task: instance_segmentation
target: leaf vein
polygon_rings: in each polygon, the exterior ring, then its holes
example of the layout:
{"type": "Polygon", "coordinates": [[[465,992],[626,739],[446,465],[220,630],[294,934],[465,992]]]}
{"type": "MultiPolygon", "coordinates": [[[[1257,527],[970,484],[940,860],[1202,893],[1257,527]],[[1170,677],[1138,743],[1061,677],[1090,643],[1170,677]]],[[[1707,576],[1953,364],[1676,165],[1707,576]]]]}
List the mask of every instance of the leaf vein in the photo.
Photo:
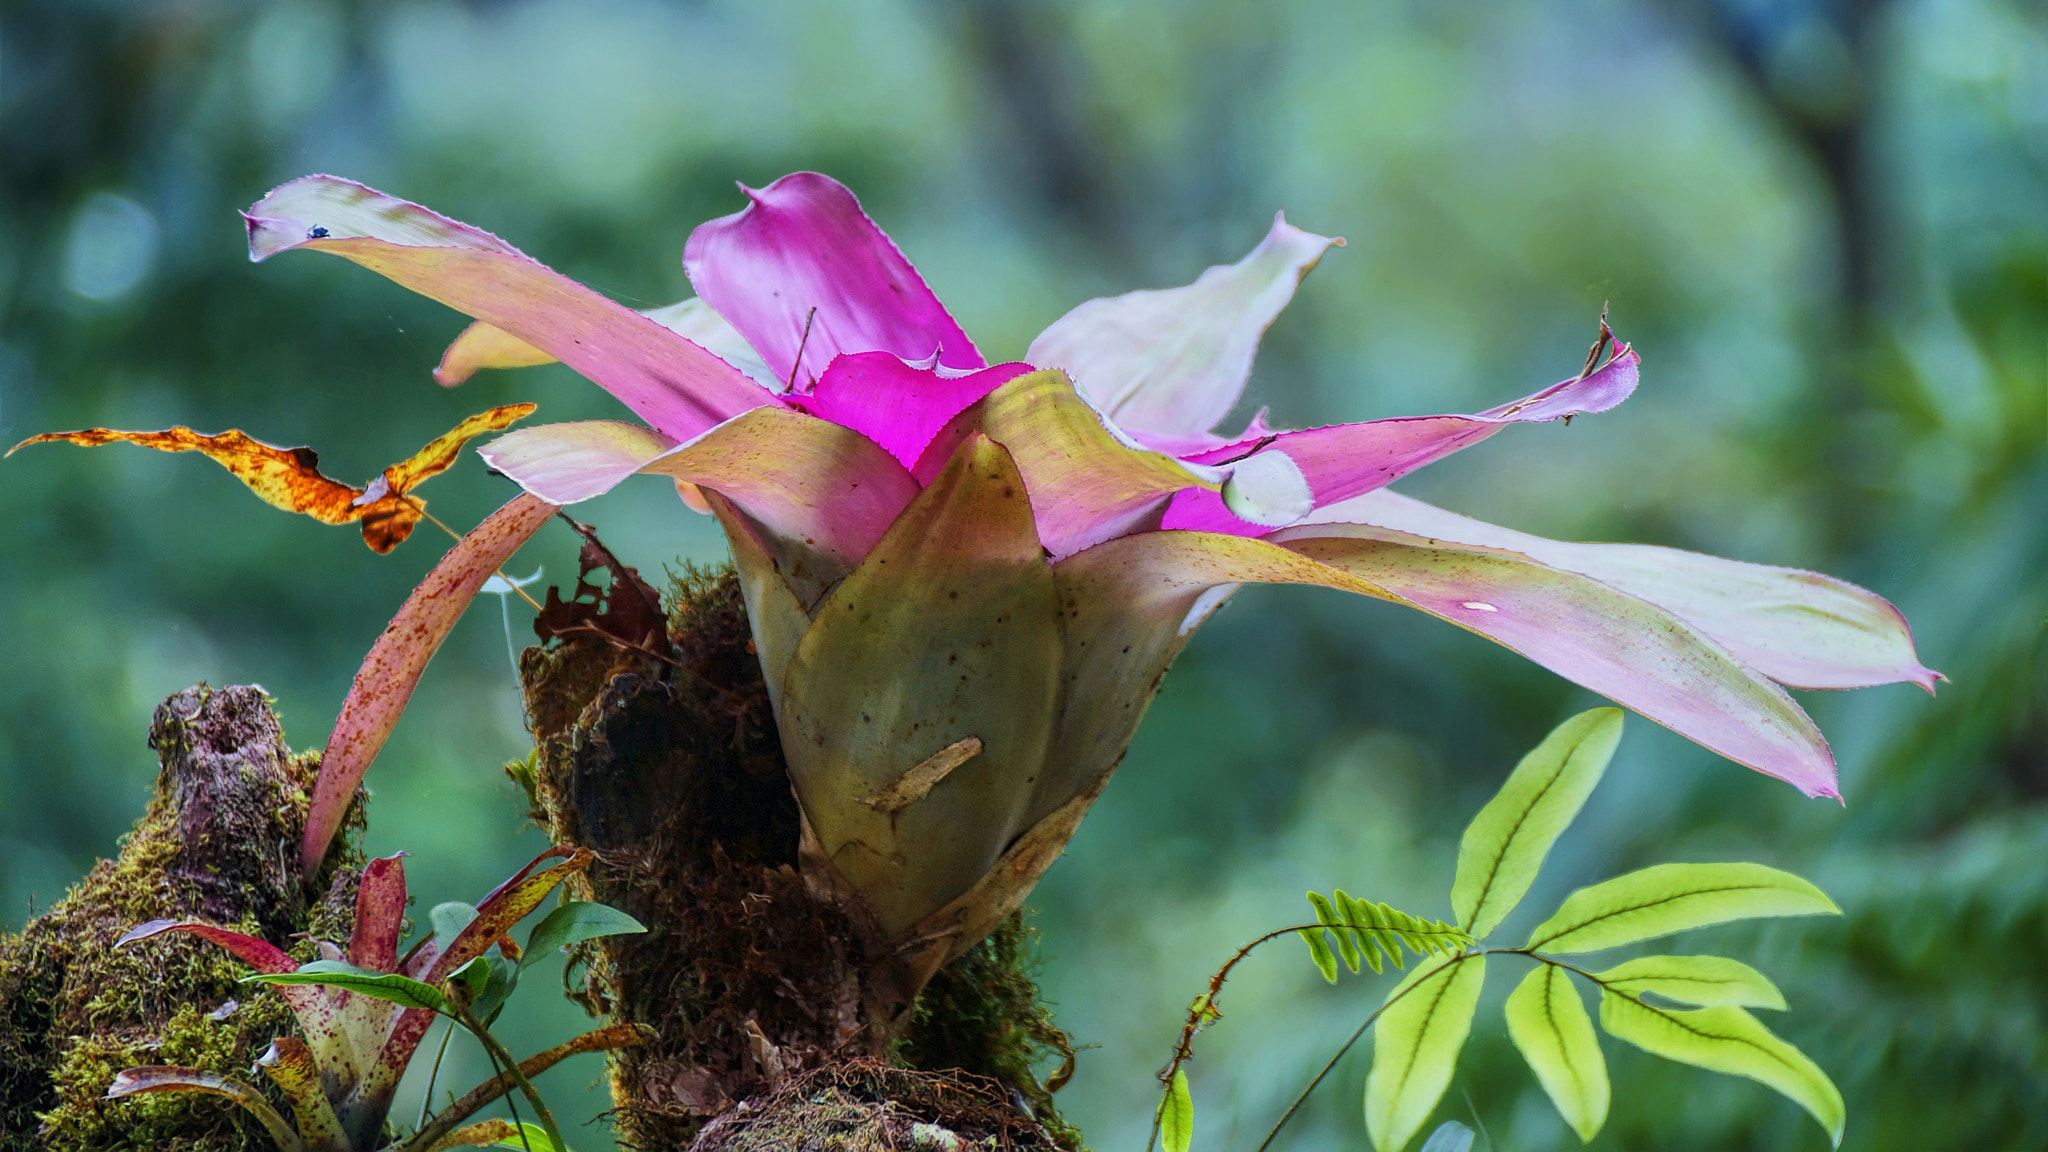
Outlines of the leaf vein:
{"type": "Polygon", "coordinates": [[[1557,931],[1539,941],[1532,942],[1528,947],[1533,950],[1561,938],[1612,918],[1634,912],[1646,910],[1676,901],[1715,893],[1755,890],[1772,890],[1779,886],[1766,884],[1738,884],[1707,888],[1692,889],[1641,903],[1613,909],[1557,931]]]}

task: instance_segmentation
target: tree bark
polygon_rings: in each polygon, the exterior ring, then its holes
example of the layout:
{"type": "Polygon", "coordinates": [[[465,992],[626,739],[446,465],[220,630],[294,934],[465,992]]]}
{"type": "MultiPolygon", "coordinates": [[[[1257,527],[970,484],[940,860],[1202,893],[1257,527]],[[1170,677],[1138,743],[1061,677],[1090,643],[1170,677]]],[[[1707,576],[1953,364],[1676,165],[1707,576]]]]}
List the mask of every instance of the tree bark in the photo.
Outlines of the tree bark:
{"type": "MultiPolygon", "coordinates": [[[[593,1013],[658,1029],[657,1043],[614,1055],[611,1074],[619,1142],[631,1149],[957,1148],[960,1140],[1024,1149],[1078,1148],[1035,1071],[1052,1057],[1067,1057],[1052,1085],[1071,1074],[1072,1047],[1036,998],[1029,935],[1019,916],[938,974],[916,1001],[860,898],[810,887],[796,867],[800,825],[736,579],[728,569],[678,584],[668,645],[621,645],[594,633],[524,654],[523,668],[537,753],[520,775],[552,837],[599,853],[578,894],[628,910],[651,930],[582,946],[581,1000],[593,1013]]],[[[135,1064],[172,1063],[241,1076],[272,1039],[295,1026],[281,999],[240,985],[245,967],[207,942],[174,935],[115,950],[120,934],[149,919],[200,919],[250,933],[312,959],[308,937],[350,939],[362,805],[316,877],[301,875],[296,861],[318,757],[292,755],[260,688],[198,686],[161,705],[149,739],[163,761],[153,800],[116,860],[104,862],[18,936],[0,938],[0,1152],[265,1149],[270,1142],[240,1111],[208,1097],[176,1094],[103,1101],[113,1074],[135,1064]]]]}
{"type": "Polygon", "coordinates": [[[290,949],[301,932],[346,939],[356,870],[342,865],[361,862],[351,846],[332,850],[315,883],[336,877],[326,900],[311,902],[297,851],[318,757],[291,755],[265,693],[252,685],[212,689],[202,683],[172,696],[157,709],[148,741],[162,762],[152,799],[115,860],[102,861],[57,903],[14,936],[0,937],[0,1152],[95,1152],[102,1149],[267,1150],[270,1140],[238,1110],[207,1098],[171,1095],[113,1104],[101,1099],[115,1072],[138,1063],[179,1063],[222,1074],[241,1074],[274,1037],[292,1027],[290,1013],[275,996],[253,994],[238,981],[247,971],[219,949],[198,939],[164,939],[116,950],[113,943],[128,929],[154,918],[203,920],[237,928],[290,949]]]}
{"type": "Polygon", "coordinates": [[[522,669],[537,756],[527,779],[538,819],[556,842],[597,851],[581,895],[620,907],[650,927],[646,934],[611,938],[585,947],[584,1003],[593,1012],[656,1028],[658,1042],[614,1056],[611,1080],[621,1145],[641,1149],[793,1147],[828,1137],[854,1148],[994,1137],[1011,1147],[1075,1146],[1031,1068],[1045,1054],[1072,1052],[1035,998],[1018,921],[939,975],[915,1012],[872,918],[860,898],[809,886],[798,870],[799,819],[737,581],[729,570],[686,576],[671,595],[669,654],[586,636],[524,653],[522,669]]]}

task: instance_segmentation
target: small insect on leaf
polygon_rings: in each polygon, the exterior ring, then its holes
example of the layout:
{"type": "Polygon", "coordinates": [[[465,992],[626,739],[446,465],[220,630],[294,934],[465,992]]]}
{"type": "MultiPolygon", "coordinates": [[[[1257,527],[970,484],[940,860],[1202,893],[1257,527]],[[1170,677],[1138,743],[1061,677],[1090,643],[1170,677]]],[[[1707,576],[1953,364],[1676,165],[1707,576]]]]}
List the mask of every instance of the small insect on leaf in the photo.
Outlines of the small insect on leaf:
{"type": "Polygon", "coordinates": [[[451,466],[469,440],[488,431],[502,430],[535,411],[536,405],[525,403],[498,407],[472,416],[401,463],[389,467],[362,489],[329,478],[318,470],[318,454],[308,447],[281,448],[259,441],[234,428],[213,436],[181,426],[154,432],[127,432],[102,428],[38,435],[15,445],[8,454],[35,443],[64,442],[90,447],[124,442],[168,452],[199,451],[223,466],[265,501],[283,510],[304,514],[329,525],[358,523],[367,545],[378,553],[388,552],[409,536],[423,515],[423,503],[407,495],[423,481],[451,466]]]}
{"type": "Polygon", "coordinates": [[[1177,1069],[1160,1107],[1160,1129],[1162,1146],[1166,1152],[1188,1152],[1192,1142],[1193,1108],[1191,1095],[1185,1071],[1177,1069]]]}

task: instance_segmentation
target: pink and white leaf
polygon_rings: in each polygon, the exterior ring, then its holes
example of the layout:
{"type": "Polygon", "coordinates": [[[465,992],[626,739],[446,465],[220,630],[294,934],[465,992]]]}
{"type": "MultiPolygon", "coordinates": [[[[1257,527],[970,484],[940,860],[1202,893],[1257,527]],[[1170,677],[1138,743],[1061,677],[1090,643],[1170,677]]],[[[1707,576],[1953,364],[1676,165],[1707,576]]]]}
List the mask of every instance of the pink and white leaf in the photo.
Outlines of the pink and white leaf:
{"type": "Polygon", "coordinates": [[[278,187],[246,212],[251,260],[260,261],[281,252],[301,247],[340,255],[487,324],[563,362],[613,394],[649,424],[679,439],[689,437],[752,407],[778,403],[773,394],[729,364],[652,320],[548,269],[495,236],[353,182],[329,176],[308,176],[278,187]]]}
{"type": "Polygon", "coordinates": [[[1249,582],[1307,584],[1336,588],[1413,607],[1474,631],[1735,761],[1794,784],[1809,795],[1837,796],[1833,758],[1822,736],[1785,691],[1667,610],[1579,574],[1561,571],[1507,550],[1447,546],[1422,537],[1356,525],[1320,525],[1283,530],[1264,540],[1194,532],[1158,532],[1118,539],[1082,555],[1095,568],[1123,572],[1154,600],[1160,629],[1199,623],[1203,592],[1249,582]]]}
{"type": "Polygon", "coordinates": [[[1715,639],[1741,661],[1777,682],[1799,688],[1846,689],[1909,681],[1932,693],[1941,676],[1918,661],[1910,625],[1896,607],[1873,592],[1822,574],[1649,545],[1563,542],[1540,537],[1455,514],[1386,489],[1318,510],[1311,521],[1362,523],[1459,544],[1513,550],[1551,567],[1584,575],[1664,608],[1715,639]]]}
{"type": "Polygon", "coordinates": [[[1240,400],[1261,338],[1290,300],[1302,279],[1329,248],[1344,241],[1296,229],[1277,213],[1270,231],[1252,252],[1235,264],[1208,268],[1194,283],[1171,289],[1141,291],[1083,302],[1035,338],[1025,358],[1036,367],[1063,369],[1093,405],[1147,446],[1178,454],[1223,443],[1209,433],[1240,400]]]}
{"type": "Polygon", "coordinates": [[[1062,372],[1044,369],[1011,379],[954,419],[930,441],[912,474],[927,484],[976,431],[1005,446],[1023,477],[1043,546],[1057,559],[1126,533],[1154,529],[1173,494],[1189,487],[1220,489],[1226,470],[1185,463],[1135,444],[1080,397],[1062,372]]]}
{"type": "MultiPolygon", "coordinates": [[[[1195,463],[1223,464],[1254,450],[1284,453],[1301,469],[1317,509],[1377,489],[1410,472],[1488,438],[1512,423],[1559,421],[1575,415],[1607,411],[1627,399],[1638,383],[1639,356],[1624,345],[1606,365],[1584,377],[1563,381],[1521,399],[1477,414],[1394,418],[1258,436],[1193,456],[1195,463]]],[[[1217,493],[1190,491],[1178,496],[1163,520],[1164,527],[1260,536],[1272,528],[1234,515],[1217,493]]]]}
{"type": "MultiPolygon", "coordinates": [[[[656,309],[642,310],[641,314],[718,357],[772,391],[783,391],[783,381],[776,379],[736,330],[700,299],[693,298],[656,309]]],[[[450,387],[463,383],[479,370],[527,367],[557,362],[554,356],[479,320],[468,327],[449,345],[434,373],[437,382],[450,387]]]]}
{"type": "Polygon", "coordinates": [[[907,468],[914,467],[935,435],[954,417],[1004,383],[1033,370],[1030,364],[1010,363],[968,373],[952,372],[929,363],[910,363],[890,353],[871,352],[842,355],[832,361],[810,394],[792,398],[791,404],[813,415],[858,431],[885,449],[907,468]]]}
{"type": "Polygon", "coordinates": [[[742,188],[751,202],[743,211],[699,225],[687,242],[683,265],[699,296],[734,326],[778,378],[795,380],[795,392],[806,392],[841,353],[885,352],[913,362],[936,356],[939,367],[970,371],[986,366],[979,352],[898,248],[865,213],[850,190],[826,176],[799,171],[758,190],[742,188]]]}

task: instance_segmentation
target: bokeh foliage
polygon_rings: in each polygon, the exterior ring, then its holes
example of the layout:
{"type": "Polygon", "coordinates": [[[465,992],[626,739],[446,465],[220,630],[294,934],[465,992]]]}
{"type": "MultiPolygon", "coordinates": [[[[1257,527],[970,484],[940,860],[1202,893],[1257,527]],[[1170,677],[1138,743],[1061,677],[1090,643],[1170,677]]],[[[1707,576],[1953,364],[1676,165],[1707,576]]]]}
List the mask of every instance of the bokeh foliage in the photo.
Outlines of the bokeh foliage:
{"type": "MultiPolygon", "coordinates": [[[[1849,912],[1843,923],[1716,931],[1781,982],[1798,1010],[1784,1030],[1842,1084],[1852,1149],[2040,1146],[2048,1132],[2048,290],[2048,14],[2021,0],[1285,0],[979,0],[881,3],[508,0],[16,0],[0,9],[0,439],[80,426],[229,428],[319,448],[329,474],[357,482],[483,406],[534,399],[544,421],[613,414],[613,403],[560,367],[501,374],[444,392],[426,374],[461,318],[341,262],[301,256],[247,266],[235,213],[282,179],[324,169],[363,180],[497,232],[555,267],[643,307],[687,294],[676,256],[692,224],[740,206],[731,185],[816,167],[853,185],[993,358],[1017,356],[1037,329],[1089,294],[1180,282],[1253,244],[1271,213],[1346,237],[1269,336],[1250,396],[1288,424],[1479,408],[1575,370],[1603,301],[1645,356],[1644,391],[1615,414],[1507,433],[1401,486],[1460,511],[1550,535],[1650,541],[1835,572],[1893,597],[1916,623],[1926,661],[1954,678],[1935,702],[1906,687],[1807,698],[1840,755],[1847,809],[1812,801],[1636,723],[1550,892],[1657,859],[1759,859],[1814,877],[1849,912]]],[[[1091,1049],[1061,1102],[1099,1148],[1142,1140],[1155,1070],[1204,974],[1313,882],[1427,912],[1463,821],[1537,736],[1590,700],[1552,676],[1441,624],[1332,593],[1254,588],[1209,626],[1178,666],[1117,780],[1035,899],[1060,1026],[1091,1049]]],[[[427,534],[380,558],[349,533],[271,512],[202,460],[52,446],[0,464],[5,660],[0,662],[0,924],[16,926],[104,854],[147,799],[149,709],[192,680],[266,684],[299,747],[319,744],[363,651],[439,549],[427,534]]],[[[423,899],[472,899],[538,846],[497,766],[528,749],[493,604],[480,606],[443,652],[375,773],[369,851],[406,849],[423,899]]],[[[1193,1067],[1205,1147],[1251,1140],[1368,1004],[1277,960],[1239,975],[1231,1018],[1193,1067]]],[[[1600,1148],[1819,1148],[1812,1127],[1771,1094],[1611,1050],[1618,1099],[1600,1148]]],[[[1500,1148],[1574,1147],[1499,1031],[1480,1030],[1444,1107],[1500,1148]]],[[[718,555],[717,535],[651,480],[585,508],[612,547],[642,569],[718,555]]],[[[472,525],[508,493],[471,460],[423,492],[443,520],[472,525]]],[[[1360,1059],[1292,1135],[1293,1147],[1355,1145],[1360,1059]]],[[[568,582],[575,542],[546,533],[513,567],[568,582]]],[[[507,1040],[529,1048],[570,1034],[567,1005],[507,1040]]],[[[555,1073],[570,1093],[597,1074],[594,1063],[555,1073]]]]}

